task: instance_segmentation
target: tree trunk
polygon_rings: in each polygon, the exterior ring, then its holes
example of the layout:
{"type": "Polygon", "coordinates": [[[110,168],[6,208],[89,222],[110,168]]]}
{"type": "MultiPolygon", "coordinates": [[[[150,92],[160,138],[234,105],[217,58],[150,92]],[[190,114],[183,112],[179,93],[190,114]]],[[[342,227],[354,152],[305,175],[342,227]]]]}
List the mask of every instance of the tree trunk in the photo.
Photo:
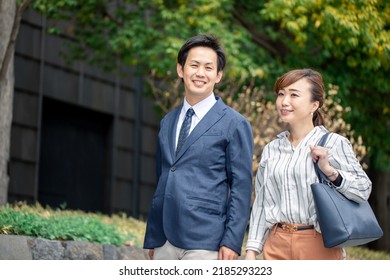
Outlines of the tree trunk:
{"type": "Polygon", "coordinates": [[[9,51],[14,25],[14,21],[16,13],[16,1],[0,0],[0,206],[5,204],[7,202],[8,184],[9,181],[8,166],[10,150],[10,135],[12,119],[13,99],[14,84],[13,59],[14,50],[9,51]]]}
{"type": "Polygon", "coordinates": [[[17,6],[16,1],[12,0],[0,0],[0,206],[7,203],[8,185],[9,181],[8,166],[10,151],[10,137],[12,121],[14,82],[14,53],[16,40],[20,25],[21,18],[23,13],[33,0],[24,0],[17,6]]]}

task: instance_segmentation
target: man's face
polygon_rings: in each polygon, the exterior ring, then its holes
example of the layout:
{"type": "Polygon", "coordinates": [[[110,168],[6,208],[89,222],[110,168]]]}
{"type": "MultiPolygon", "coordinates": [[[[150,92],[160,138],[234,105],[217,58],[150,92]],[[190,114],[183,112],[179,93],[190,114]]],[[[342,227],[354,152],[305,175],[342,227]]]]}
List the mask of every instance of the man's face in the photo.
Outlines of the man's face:
{"type": "Polygon", "coordinates": [[[213,91],[215,84],[221,80],[223,72],[217,72],[217,53],[210,48],[204,47],[194,47],[189,52],[184,67],[179,64],[177,66],[177,72],[180,78],[183,78],[185,90],[185,95],[188,102],[193,105],[209,96],[213,91]]]}

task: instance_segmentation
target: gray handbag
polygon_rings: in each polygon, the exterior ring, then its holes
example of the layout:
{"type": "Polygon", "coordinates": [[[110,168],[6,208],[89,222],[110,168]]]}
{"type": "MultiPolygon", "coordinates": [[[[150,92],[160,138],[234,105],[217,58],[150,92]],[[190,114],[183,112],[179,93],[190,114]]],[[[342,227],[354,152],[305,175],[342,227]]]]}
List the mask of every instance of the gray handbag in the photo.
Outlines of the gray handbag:
{"type": "MultiPolygon", "coordinates": [[[[323,237],[324,246],[327,248],[356,246],[365,244],[383,237],[383,232],[374,214],[368,201],[362,203],[358,203],[348,199],[338,191],[323,172],[319,168],[316,162],[314,164],[319,181],[311,185],[318,220],[323,237]]],[[[317,146],[324,146],[329,133],[326,133],[321,139],[317,146]]]]}

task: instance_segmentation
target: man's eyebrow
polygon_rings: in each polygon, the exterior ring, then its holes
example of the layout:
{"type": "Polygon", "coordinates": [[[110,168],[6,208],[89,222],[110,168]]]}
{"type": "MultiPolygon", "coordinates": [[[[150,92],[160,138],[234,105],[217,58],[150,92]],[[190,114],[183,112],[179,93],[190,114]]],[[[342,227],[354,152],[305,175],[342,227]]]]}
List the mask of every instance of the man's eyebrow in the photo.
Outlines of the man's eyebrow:
{"type": "MultiPolygon", "coordinates": [[[[192,63],[195,63],[200,64],[201,62],[197,60],[193,59],[189,61],[192,63]]],[[[214,62],[210,61],[212,62],[207,62],[204,64],[209,65],[214,65],[214,62]]]]}

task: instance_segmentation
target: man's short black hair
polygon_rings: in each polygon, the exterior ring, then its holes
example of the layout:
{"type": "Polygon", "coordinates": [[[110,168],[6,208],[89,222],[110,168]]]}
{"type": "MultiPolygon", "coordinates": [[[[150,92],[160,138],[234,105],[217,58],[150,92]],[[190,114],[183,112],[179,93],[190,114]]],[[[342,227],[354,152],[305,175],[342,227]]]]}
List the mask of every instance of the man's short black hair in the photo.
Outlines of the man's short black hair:
{"type": "Polygon", "coordinates": [[[219,72],[223,70],[226,64],[226,56],[223,49],[219,43],[218,39],[213,35],[203,34],[199,34],[189,39],[181,48],[178,54],[178,58],[177,59],[179,64],[183,67],[186,61],[189,52],[191,48],[198,47],[207,47],[213,49],[217,54],[217,71],[219,72]]]}

